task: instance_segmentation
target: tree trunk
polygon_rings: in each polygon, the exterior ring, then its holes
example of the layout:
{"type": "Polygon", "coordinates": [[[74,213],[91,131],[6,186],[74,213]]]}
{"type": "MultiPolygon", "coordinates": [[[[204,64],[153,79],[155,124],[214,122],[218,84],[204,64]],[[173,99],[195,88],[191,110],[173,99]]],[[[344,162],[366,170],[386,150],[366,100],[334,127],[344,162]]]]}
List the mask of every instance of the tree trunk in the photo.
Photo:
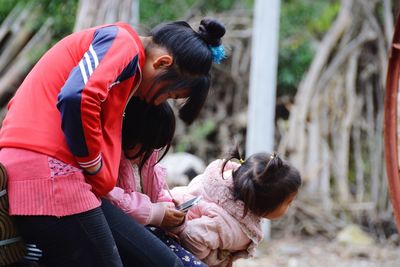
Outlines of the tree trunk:
{"type": "Polygon", "coordinates": [[[74,31],[78,31],[87,28],[103,24],[112,23],[119,21],[122,21],[130,24],[135,27],[139,26],[139,0],[80,0],[75,24],[74,31]]]}
{"type": "MultiPolygon", "coordinates": [[[[47,20],[42,26],[39,31],[35,32],[36,31],[33,26],[42,12],[41,7],[32,5],[33,3],[28,4],[18,3],[0,26],[0,107],[5,109],[5,105],[18,87],[23,79],[41,55],[48,47],[51,40],[52,34],[51,27],[53,23],[51,19],[47,20]]],[[[1,114],[6,114],[2,110],[1,114]]]]}
{"type": "Polygon", "coordinates": [[[14,92],[18,87],[21,81],[29,71],[32,67],[36,61],[36,57],[32,55],[35,51],[44,51],[48,45],[51,40],[52,34],[51,27],[53,22],[52,19],[48,19],[41,28],[19,52],[17,57],[13,61],[9,68],[7,68],[2,76],[0,76],[0,100],[4,102],[3,100],[8,99],[14,92]]]}
{"type": "Polygon", "coordinates": [[[290,158],[294,165],[304,172],[306,149],[306,131],[304,122],[306,121],[309,106],[315,90],[317,82],[323,68],[326,64],[332,51],[345,30],[351,25],[351,11],[353,0],[341,0],[342,7],[337,19],[336,19],[331,28],[325,36],[320,45],[309,70],[305,78],[301,83],[299,87],[289,121],[289,130],[285,138],[289,139],[282,143],[288,146],[280,149],[281,150],[285,150],[290,156],[290,158]]]}
{"type": "Polygon", "coordinates": [[[390,1],[365,1],[359,0],[349,1],[343,0],[341,9],[331,29],[327,32],[318,48],[310,69],[299,86],[294,105],[290,112],[288,131],[282,137],[279,148],[300,170],[304,178],[306,191],[320,197],[324,207],[330,209],[332,200],[341,203],[344,207],[353,208],[353,199],[357,199],[358,211],[363,208],[365,212],[357,212],[360,216],[366,212],[374,218],[382,211],[387,212],[386,178],[385,180],[382,137],[383,129],[383,102],[387,60],[387,48],[393,26],[393,20],[390,1]],[[379,14],[383,10],[385,17],[379,14]]]}

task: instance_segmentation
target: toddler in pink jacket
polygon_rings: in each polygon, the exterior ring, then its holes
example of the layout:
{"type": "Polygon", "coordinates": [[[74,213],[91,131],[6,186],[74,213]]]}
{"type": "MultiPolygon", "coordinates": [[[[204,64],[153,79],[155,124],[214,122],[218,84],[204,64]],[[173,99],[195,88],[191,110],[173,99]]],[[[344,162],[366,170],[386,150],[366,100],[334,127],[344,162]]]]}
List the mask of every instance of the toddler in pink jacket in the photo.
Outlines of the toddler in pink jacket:
{"type": "Polygon", "coordinates": [[[217,160],[208,165],[204,173],[194,178],[188,186],[176,187],[171,190],[173,196],[180,203],[201,195],[202,199],[197,205],[189,209],[184,226],[179,230],[179,236],[182,246],[191,252],[209,266],[231,266],[233,261],[239,258],[246,258],[253,255],[256,247],[263,238],[261,223],[261,218],[276,219],[284,214],[295,197],[301,184],[301,178],[299,172],[286,161],[282,159],[276,154],[260,153],[255,154],[240,163],[232,162],[234,158],[240,159],[238,148],[234,148],[227,160],[217,160]]]}

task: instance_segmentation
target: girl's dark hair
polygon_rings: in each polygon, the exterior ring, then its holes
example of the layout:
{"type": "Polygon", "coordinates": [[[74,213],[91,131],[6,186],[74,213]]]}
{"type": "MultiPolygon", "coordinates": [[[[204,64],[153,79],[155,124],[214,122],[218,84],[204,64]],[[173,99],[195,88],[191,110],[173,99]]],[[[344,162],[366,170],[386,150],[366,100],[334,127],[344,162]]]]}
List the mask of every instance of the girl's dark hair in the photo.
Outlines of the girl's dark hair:
{"type": "Polygon", "coordinates": [[[140,171],[155,149],[165,148],[160,160],[165,156],[169,149],[175,132],[175,116],[173,111],[167,101],[157,106],[151,105],[136,97],[132,97],[128,103],[125,111],[122,129],[122,148],[125,152],[133,148],[139,144],[141,149],[133,156],[129,156],[125,154],[127,158],[133,159],[141,156],[139,167],[140,171]]]}
{"type": "MultiPolygon", "coordinates": [[[[285,200],[293,194],[298,192],[301,182],[301,178],[297,169],[281,158],[275,153],[271,154],[267,153],[257,153],[252,155],[242,163],[240,167],[233,172],[232,177],[234,186],[233,191],[234,199],[244,201],[244,209],[243,218],[250,211],[259,216],[262,216],[277,209],[285,200]]],[[[237,145],[229,153],[228,157],[224,162],[222,166],[222,172],[230,159],[241,159],[240,153],[237,145]]]]}
{"type": "Polygon", "coordinates": [[[221,44],[221,39],[225,32],[225,27],[217,21],[212,19],[203,19],[200,24],[198,32],[194,31],[187,22],[181,21],[166,23],[160,25],[154,28],[150,33],[155,44],[166,48],[173,57],[174,61],[173,65],[161,74],[156,77],[150,90],[154,88],[155,85],[166,84],[166,86],[160,89],[154,98],[161,94],[172,91],[190,89],[189,95],[187,100],[180,110],[179,115],[182,120],[188,124],[192,123],[199,113],[206,99],[210,85],[210,77],[209,73],[212,63],[212,54],[209,46],[217,46],[221,44]]]}

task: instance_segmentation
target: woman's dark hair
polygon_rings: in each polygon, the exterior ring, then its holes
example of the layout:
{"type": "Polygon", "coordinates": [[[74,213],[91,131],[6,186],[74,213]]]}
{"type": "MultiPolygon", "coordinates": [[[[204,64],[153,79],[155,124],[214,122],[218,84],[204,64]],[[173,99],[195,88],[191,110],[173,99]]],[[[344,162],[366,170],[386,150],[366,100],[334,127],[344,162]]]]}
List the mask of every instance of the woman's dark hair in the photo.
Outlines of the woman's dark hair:
{"type": "Polygon", "coordinates": [[[173,111],[167,101],[157,106],[151,105],[136,97],[132,97],[128,103],[125,112],[122,129],[122,148],[125,152],[126,157],[132,159],[140,156],[141,158],[139,165],[140,171],[155,149],[165,148],[160,160],[165,156],[169,149],[175,132],[175,116],[173,111]],[[131,156],[126,155],[126,151],[133,149],[136,145],[140,145],[140,150],[135,155],[131,156]]]}
{"type": "Polygon", "coordinates": [[[200,24],[198,32],[194,31],[187,22],[181,21],[166,23],[160,25],[154,28],[150,33],[154,44],[160,46],[165,47],[173,57],[174,61],[173,65],[161,74],[156,77],[150,90],[154,88],[155,85],[166,84],[166,86],[160,89],[154,97],[154,100],[160,94],[172,91],[189,89],[190,92],[186,102],[179,111],[179,116],[184,122],[188,124],[192,123],[199,113],[207,97],[210,86],[210,77],[209,73],[212,63],[212,53],[210,49],[211,46],[219,46],[221,43],[221,39],[225,32],[225,27],[217,21],[212,19],[203,19],[200,24]]]}
{"type": "MultiPolygon", "coordinates": [[[[250,211],[259,216],[263,216],[268,213],[273,211],[283,204],[284,201],[293,194],[298,192],[301,182],[301,178],[297,169],[281,158],[275,153],[257,153],[252,155],[242,163],[240,167],[233,172],[232,177],[234,185],[233,190],[234,199],[244,201],[244,209],[243,218],[250,211]]],[[[237,146],[230,150],[228,158],[224,162],[222,169],[223,171],[228,161],[232,159],[241,159],[240,153],[237,146]]]]}

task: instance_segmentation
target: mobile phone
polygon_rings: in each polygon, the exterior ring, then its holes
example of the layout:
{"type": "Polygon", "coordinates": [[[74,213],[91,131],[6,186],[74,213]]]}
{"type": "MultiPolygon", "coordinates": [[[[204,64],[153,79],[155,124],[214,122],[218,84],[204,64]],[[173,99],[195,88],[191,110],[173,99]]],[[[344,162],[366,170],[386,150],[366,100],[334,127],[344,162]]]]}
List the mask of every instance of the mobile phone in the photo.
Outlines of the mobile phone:
{"type": "Polygon", "coordinates": [[[200,201],[202,197],[200,196],[198,196],[194,198],[177,206],[176,209],[177,209],[183,212],[187,212],[189,209],[190,208],[195,205],[200,201]]]}

